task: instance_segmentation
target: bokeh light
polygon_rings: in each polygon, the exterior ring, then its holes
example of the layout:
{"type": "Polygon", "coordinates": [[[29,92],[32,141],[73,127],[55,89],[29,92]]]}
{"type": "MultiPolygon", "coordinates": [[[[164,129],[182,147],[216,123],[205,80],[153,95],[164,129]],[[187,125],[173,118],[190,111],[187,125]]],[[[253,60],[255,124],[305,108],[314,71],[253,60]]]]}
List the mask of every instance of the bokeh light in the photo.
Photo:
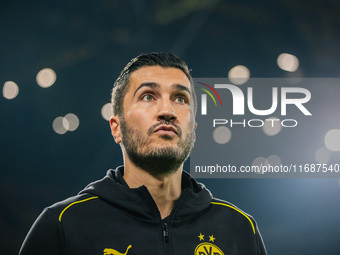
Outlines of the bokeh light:
{"type": "Polygon", "coordinates": [[[3,90],[3,94],[4,98],[9,99],[13,99],[17,96],[19,92],[19,88],[17,84],[15,82],[11,81],[7,81],[4,83],[3,90]]]}
{"type": "Polygon", "coordinates": [[[298,69],[299,65],[299,61],[297,57],[291,54],[285,53],[283,53],[279,55],[277,59],[277,63],[280,68],[285,71],[291,72],[295,72],[298,69]]]}
{"type": "Polygon", "coordinates": [[[66,127],[67,128],[68,128],[67,125],[67,119],[65,122],[64,117],[60,116],[58,117],[54,120],[52,125],[53,129],[56,133],[61,135],[66,133],[67,131],[66,127]]]}
{"type": "Polygon", "coordinates": [[[248,68],[242,65],[237,65],[230,70],[228,74],[228,77],[231,82],[236,85],[241,85],[245,83],[249,80],[250,76],[250,72],[248,68]]]}
{"type": "Polygon", "coordinates": [[[217,127],[213,132],[213,138],[216,143],[220,144],[224,144],[229,142],[231,138],[232,135],[230,129],[228,127],[220,126],[222,127],[217,127]]]}
{"type": "Polygon", "coordinates": [[[66,115],[65,116],[63,120],[63,124],[64,126],[67,131],[75,131],[79,126],[79,119],[75,114],[71,113],[70,113],[66,115]],[[69,123],[64,125],[64,121],[66,124],[66,122],[69,123]],[[65,126],[68,125],[68,127],[65,126]]]}
{"type": "Polygon", "coordinates": [[[327,148],[323,147],[321,148],[319,148],[315,153],[315,158],[316,162],[321,163],[319,164],[324,164],[329,162],[331,155],[330,151],[327,148]]]}
{"type": "Polygon", "coordinates": [[[330,130],[326,133],[324,141],[325,143],[326,148],[331,151],[340,151],[340,130],[338,129],[334,129],[330,130]]]}
{"type": "Polygon", "coordinates": [[[56,74],[53,70],[49,68],[45,68],[40,71],[39,72],[36,77],[36,82],[37,80],[38,85],[44,88],[47,88],[51,86],[55,83],[56,79],[56,74]]]}
{"type": "Polygon", "coordinates": [[[267,159],[268,164],[270,164],[272,166],[280,166],[282,164],[281,159],[278,155],[270,155],[267,159]]]}
{"type": "Polygon", "coordinates": [[[61,116],[57,117],[53,122],[52,127],[53,125],[53,130],[58,134],[64,134],[68,131],[72,131],[76,130],[79,126],[79,119],[75,114],[71,113],[69,113],[63,117],[61,116]]]}
{"type": "Polygon", "coordinates": [[[112,115],[111,104],[109,103],[105,104],[101,109],[101,114],[104,119],[108,121],[109,121],[112,115]]]}
{"type": "Polygon", "coordinates": [[[269,121],[265,121],[265,122],[262,128],[263,131],[266,135],[271,136],[277,135],[282,129],[281,123],[279,119],[275,117],[271,117],[270,116],[269,121]]]}

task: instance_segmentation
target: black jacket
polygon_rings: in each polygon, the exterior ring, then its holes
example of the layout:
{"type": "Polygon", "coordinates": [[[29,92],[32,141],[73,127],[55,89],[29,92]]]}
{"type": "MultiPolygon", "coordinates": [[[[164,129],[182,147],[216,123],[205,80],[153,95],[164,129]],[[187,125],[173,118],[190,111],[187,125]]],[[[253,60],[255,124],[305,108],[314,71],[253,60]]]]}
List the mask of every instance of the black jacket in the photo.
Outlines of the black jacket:
{"type": "Polygon", "coordinates": [[[33,225],[24,242],[19,255],[38,255],[42,254],[57,255],[84,255],[88,254],[99,255],[117,254],[140,255],[159,255],[163,254],[180,255],[261,255],[266,253],[260,233],[253,218],[230,203],[213,198],[211,194],[202,184],[198,183],[188,174],[183,171],[183,191],[171,213],[167,218],[162,220],[156,205],[145,185],[133,190],[129,188],[122,177],[123,167],[108,171],[103,179],[90,184],[76,196],[55,204],[45,209],[33,225]]]}

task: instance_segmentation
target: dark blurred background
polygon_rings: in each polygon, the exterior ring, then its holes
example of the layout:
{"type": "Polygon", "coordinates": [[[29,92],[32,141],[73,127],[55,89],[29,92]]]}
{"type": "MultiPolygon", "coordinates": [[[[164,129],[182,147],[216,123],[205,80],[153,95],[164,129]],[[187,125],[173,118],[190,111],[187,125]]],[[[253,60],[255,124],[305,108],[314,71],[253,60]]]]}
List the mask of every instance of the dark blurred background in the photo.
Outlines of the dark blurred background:
{"type": "MultiPolygon", "coordinates": [[[[154,51],[167,51],[181,56],[192,70],[192,77],[227,77],[230,69],[237,65],[245,65],[250,71],[251,77],[340,77],[340,2],[333,0],[316,1],[271,0],[257,1],[243,0],[219,1],[215,0],[147,1],[138,0],[120,1],[116,0],[22,1],[0,1],[0,81],[3,87],[3,95],[0,99],[1,126],[0,229],[1,233],[0,254],[17,254],[27,232],[44,207],[75,194],[90,182],[103,177],[109,168],[113,168],[122,163],[120,148],[115,144],[111,136],[108,123],[102,116],[103,106],[110,101],[110,91],[114,81],[129,60],[139,54],[154,51]],[[299,67],[293,73],[278,67],[277,58],[282,53],[290,53],[299,59],[299,67]],[[71,113],[76,115],[80,125],[69,123],[75,130],[66,132],[56,118],[71,113]],[[42,77],[43,81],[37,81],[37,73],[46,68],[52,69],[57,76],[52,86],[43,89],[38,83],[48,83],[49,73],[42,77]]],[[[273,255],[340,254],[340,194],[339,179],[201,179],[215,196],[230,201],[255,217],[259,225],[269,253],[273,255]]],[[[340,119],[337,111],[333,119],[340,119]]]]}

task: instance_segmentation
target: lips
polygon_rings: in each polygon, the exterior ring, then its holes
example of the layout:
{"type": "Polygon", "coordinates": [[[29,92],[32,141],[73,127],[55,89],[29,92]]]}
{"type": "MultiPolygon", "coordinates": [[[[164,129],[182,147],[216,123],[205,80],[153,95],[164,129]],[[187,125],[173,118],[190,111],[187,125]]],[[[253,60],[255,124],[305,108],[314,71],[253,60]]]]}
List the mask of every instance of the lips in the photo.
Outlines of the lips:
{"type": "Polygon", "coordinates": [[[160,126],[155,129],[154,128],[154,133],[156,133],[164,135],[178,135],[178,131],[172,126],[162,125],[160,126]]]}

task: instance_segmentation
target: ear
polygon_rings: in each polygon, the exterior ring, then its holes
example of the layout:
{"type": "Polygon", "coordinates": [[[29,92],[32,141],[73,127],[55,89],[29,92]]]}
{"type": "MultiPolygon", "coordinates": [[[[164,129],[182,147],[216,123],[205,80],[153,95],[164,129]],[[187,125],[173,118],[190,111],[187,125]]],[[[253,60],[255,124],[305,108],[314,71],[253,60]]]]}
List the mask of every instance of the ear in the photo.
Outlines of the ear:
{"type": "Polygon", "coordinates": [[[112,116],[110,119],[110,127],[112,135],[114,139],[117,144],[121,143],[122,139],[121,133],[120,122],[120,117],[118,116],[112,116]]]}

